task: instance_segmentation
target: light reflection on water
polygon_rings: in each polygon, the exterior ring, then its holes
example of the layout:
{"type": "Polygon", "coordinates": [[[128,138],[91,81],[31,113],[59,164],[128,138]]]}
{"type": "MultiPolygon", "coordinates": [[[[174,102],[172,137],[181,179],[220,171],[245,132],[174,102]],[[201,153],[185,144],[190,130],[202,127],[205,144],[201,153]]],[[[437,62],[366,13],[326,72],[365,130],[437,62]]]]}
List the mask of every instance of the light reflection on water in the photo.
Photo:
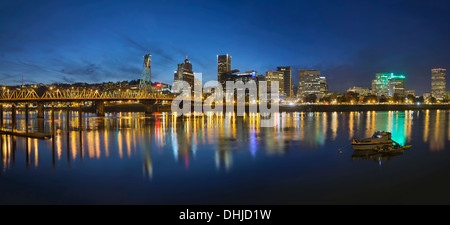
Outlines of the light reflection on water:
{"type": "MultiPolygon", "coordinates": [[[[349,142],[354,137],[368,137],[378,130],[391,131],[393,140],[401,144],[414,144],[411,153],[418,152],[426,154],[445,150],[446,141],[450,141],[450,126],[449,111],[442,110],[426,111],[352,112],[347,113],[335,112],[312,112],[280,113],[276,115],[275,127],[265,128],[259,126],[259,115],[247,115],[237,118],[233,113],[222,116],[177,117],[167,113],[159,113],[147,118],[141,113],[117,113],[109,114],[104,118],[97,117],[93,114],[85,113],[80,123],[78,112],[70,113],[69,131],[66,126],[67,122],[65,113],[61,111],[55,113],[55,137],[51,140],[41,140],[5,135],[1,135],[1,176],[18,169],[26,168],[26,174],[41,169],[45,171],[57,171],[66,168],[70,171],[98,170],[91,173],[104,173],[102,165],[114,163],[126,170],[139,164],[142,174],[147,178],[147,182],[159,182],[155,177],[168,176],[180,177],[185,173],[168,168],[176,168],[180,165],[189,173],[201,176],[209,170],[224,171],[231,177],[238,175],[231,173],[236,165],[241,170],[246,170],[246,166],[251,168],[254,162],[258,160],[268,165],[298,167],[288,158],[313,161],[320,165],[324,158],[331,158],[331,164],[346,165],[350,158],[355,162],[349,142]],[[92,164],[93,160],[96,167],[85,168],[84,164],[92,164]],[[342,149],[343,153],[339,154],[337,149],[342,149]]],[[[31,113],[29,131],[52,132],[52,121],[49,114],[45,118],[37,121],[35,113],[31,113]]],[[[17,130],[25,130],[24,115],[18,113],[17,130]]],[[[5,128],[10,127],[10,114],[5,113],[5,128]]],[[[384,160],[379,157],[362,156],[358,158],[373,159],[379,163],[384,160]]],[[[271,173],[285,173],[282,168],[271,173]]],[[[396,158],[408,158],[407,154],[396,158]]],[[[40,176],[52,176],[50,172],[40,176]]]]}
{"type": "MultiPolygon", "coordinates": [[[[424,117],[423,141],[429,143],[430,151],[439,151],[445,149],[445,140],[450,140],[450,123],[448,111],[439,110],[433,111],[427,111],[377,112],[373,111],[365,112],[351,112],[347,113],[335,112],[327,113],[315,112],[283,113],[277,114],[274,128],[260,128],[258,115],[238,117],[231,113],[221,117],[213,116],[189,117],[176,117],[168,113],[164,113],[149,117],[145,117],[140,113],[123,113],[111,114],[105,118],[97,117],[93,114],[84,114],[80,129],[78,113],[71,113],[69,122],[70,128],[66,128],[66,115],[61,111],[57,112],[55,121],[56,133],[54,140],[41,140],[3,135],[1,139],[3,170],[10,168],[15,151],[24,149],[32,157],[35,166],[39,166],[39,145],[46,150],[51,150],[55,152],[57,161],[61,161],[64,153],[68,163],[73,160],[109,158],[111,154],[117,155],[120,159],[132,157],[150,145],[150,139],[154,142],[156,149],[160,150],[169,146],[172,150],[175,163],[181,161],[189,168],[189,155],[196,154],[198,146],[205,145],[215,145],[217,167],[223,160],[227,169],[232,165],[230,152],[236,149],[235,143],[244,143],[254,157],[259,149],[269,155],[286,153],[286,143],[293,142],[301,146],[317,147],[323,146],[327,140],[336,140],[339,127],[348,131],[345,140],[350,140],[355,137],[368,137],[378,130],[388,131],[392,132],[392,139],[403,145],[410,142],[414,118],[424,117]]],[[[51,120],[49,116],[42,120],[33,119],[33,115],[30,124],[30,132],[36,131],[51,133],[51,120]]],[[[18,114],[18,130],[25,130],[24,114],[18,114]]],[[[6,114],[5,127],[10,123],[6,114]]]]}

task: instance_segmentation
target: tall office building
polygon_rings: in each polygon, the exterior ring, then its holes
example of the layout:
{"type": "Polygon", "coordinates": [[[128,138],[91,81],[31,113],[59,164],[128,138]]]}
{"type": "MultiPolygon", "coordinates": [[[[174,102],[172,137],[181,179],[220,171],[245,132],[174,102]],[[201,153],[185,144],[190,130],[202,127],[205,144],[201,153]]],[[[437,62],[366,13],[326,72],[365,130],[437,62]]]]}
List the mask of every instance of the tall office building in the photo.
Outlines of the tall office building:
{"type": "Polygon", "coordinates": [[[320,71],[314,70],[299,70],[299,84],[298,91],[297,95],[300,97],[305,97],[311,94],[315,94],[316,96],[321,94],[320,89],[320,71]]]}
{"type": "Polygon", "coordinates": [[[393,73],[377,73],[375,78],[372,82],[372,91],[374,95],[379,96],[389,96],[393,97],[395,96],[404,97],[405,92],[405,76],[403,75],[396,75],[393,73]]]}
{"type": "Polygon", "coordinates": [[[386,98],[389,94],[389,80],[393,74],[394,73],[378,73],[377,72],[376,77],[372,82],[372,87],[373,93],[377,96],[386,96],[386,98]]]}
{"type": "Polygon", "coordinates": [[[279,88],[279,95],[281,99],[281,96],[287,96],[285,95],[284,82],[284,72],[280,71],[266,71],[266,75],[267,87],[269,92],[271,91],[272,83],[273,82],[278,82],[279,88]]]}
{"type": "Polygon", "coordinates": [[[446,69],[438,68],[431,70],[431,93],[433,97],[438,98],[443,98],[445,94],[446,88],[446,77],[445,79],[446,73],[446,69]]]}
{"type": "Polygon", "coordinates": [[[405,97],[405,76],[401,75],[392,75],[388,82],[389,96],[394,97],[405,97]]]}
{"type": "Polygon", "coordinates": [[[194,73],[192,70],[192,65],[190,62],[187,57],[183,63],[179,64],[177,69],[174,73],[174,81],[186,81],[191,87],[191,91],[195,90],[194,89],[194,73]]]}
{"type": "Polygon", "coordinates": [[[231,55],[230,57],[227,53],[226,55],[218,55],[217,58],[217,81],[220,83],[224,83],[223,75],[232,73],[231,72],[231,55]]]}
{"type": "Polygon", "coordinates": [[[292,93],[291,74],[291,68],[290,66],[286,66],[284,67],[277,67],[277,71],[283,72],[284,74],[284,91],[286,95],[286,97],[292,97],[292,93]]]}
{"type": "Polygon", "coordinates": [[[320,85],[320,94],[321,96],[325,96],[328,92],[328,87],[326,79],[326,77],[320,77],[319,81],[320,85]]]}

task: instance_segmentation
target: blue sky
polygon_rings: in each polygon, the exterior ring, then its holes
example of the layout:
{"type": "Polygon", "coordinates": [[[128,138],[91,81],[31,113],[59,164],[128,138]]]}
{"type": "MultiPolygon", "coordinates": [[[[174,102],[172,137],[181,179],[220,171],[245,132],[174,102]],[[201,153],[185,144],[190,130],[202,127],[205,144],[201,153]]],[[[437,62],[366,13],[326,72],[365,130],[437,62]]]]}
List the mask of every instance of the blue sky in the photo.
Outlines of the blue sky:
{"type": "Polygon", "coordinates": [[[17,0],[0,2],[0,85],[20,84],[23,75],[25,83],[82,82],[96,82],[129,80],[141,78],[143,54],[152,53],[152,81],[172,83],[174,71],[187,55],[193,65],[193,71],[202,73],[204,81],[216,79],[217,74],[216,55],[229,53],[232,57],[232,69],[255,70],[262,74],[279,66],[293,66],[293,81],[298,82],[297,69],[317,69],[327,78],[331,91],[343,91],[352,86],[370,86],[376,72],[404,73],[407,77],[406,89],[414,89],[421,93],[430,91],[430,70],[435,67],[450,69],[450,2],[442,0],[425,1],[403,0],[367,1],[362,0],[350,1],[331,0],[327,1],[195,1],[173,1],[169,0],[153,1],[44,1],[25,1],[17,0]]]}

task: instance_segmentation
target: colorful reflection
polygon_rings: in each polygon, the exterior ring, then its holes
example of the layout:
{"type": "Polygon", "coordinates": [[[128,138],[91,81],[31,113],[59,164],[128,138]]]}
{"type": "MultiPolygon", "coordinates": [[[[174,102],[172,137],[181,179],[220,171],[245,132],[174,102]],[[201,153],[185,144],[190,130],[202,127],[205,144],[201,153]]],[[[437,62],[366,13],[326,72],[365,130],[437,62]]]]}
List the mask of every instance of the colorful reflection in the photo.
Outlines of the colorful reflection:
{"type": "MultiPolygon", "coordinates": [[[[87,113],[83,114],[81,121],[78,113],[69,113],[69,123],[64,111],[55,112],[55,119],[46,114],[45,119],[36,119],[35,113],[30,113],[29,124],[25,123],[24,114],[18,114],[17,130],[24,130],[27,126],[30,132],[55,132],[55,138],[51,140],[41,140],[4,135],[0,137],[1,168],[4,173],[15,166],[16,161],[25,159],[25,166],[38,168],[40,164],[51,162],[54,169],[65,165],[70,167],[84,160],[118,159],[123,160],[138,158],[142,160],[144,174],[151,179],[158,170],[155,166],[155,158],[169,156],[186,171],[191,170],[200,154],[208,154],[215,169],[228,171],[233,168],[235,154],[247,154],[251,158],[256,159],[261,155],[273,157],[284,155],[290,151],[301,151],[305,149],[319,150],[328,144],[339,141],[346,143],[353,137],[369,137],[377,130],[391,131],[393,140],[403,145],[411,142],[412,132],[420,132],[423,141],[429,144],[431,152],[445,150],[445,143],[450,140],[450,112],[443,110],[425,110],[427,111],[351,112],[300,112],[275,114],[275,127],[260,127],[260,114],[245,114],[242,118],[233,113],[226,113],[221,115],[201,114],[189,117],[177,117],[169,113],[159,113],[147,118],[141,113],[122,113],[110,114],[103,118],[87,113]],[[52,161],[42,156],[52,154],[52,161]]],[[[5,111],[4,127],[8,127],[12,120],[5,111]]]]}

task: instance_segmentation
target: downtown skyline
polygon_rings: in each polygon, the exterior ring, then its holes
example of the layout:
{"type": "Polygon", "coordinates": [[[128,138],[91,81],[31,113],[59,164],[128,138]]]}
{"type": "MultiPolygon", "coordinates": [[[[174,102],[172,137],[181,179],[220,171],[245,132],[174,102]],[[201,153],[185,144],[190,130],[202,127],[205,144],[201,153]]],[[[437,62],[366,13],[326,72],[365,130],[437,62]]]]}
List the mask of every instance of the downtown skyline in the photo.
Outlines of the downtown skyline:
{"type": "Polygon", "coordinates": [[[0,27],[0,75],[3,85],[21,85],[23,75],[24,83],[83,82],[89,83],[140,79],[142,71],[142,56],[148,53],[152,54],[152,82],[173,83],[173,72],[186,55],[194,66],[194,72],[202,72],[204,81],[217,79],[217,55],[228,54],[232,56],[232,68],[242,71],[255,70],[261,74],[281,66],[292,66],[292,81],[294,85],[298,84],[298,69],[313,69],[321,71],[330,84],[330,91],[344,91],[353,86],[369,87],[375,74],[381,72],[406,74],[406,85],[420,94],[431,91],[430,81],[432,68],[450,68],[450,60],[448,56],[450,29],[446,23],[450,18],[450,3],[445,1],[422,2],[418,1],[388,1],[372,2],[350,1],[317,1],[304,3],[295,1],[277,2],[243,1],[192,1],[188,2],[174,1],[93,2],[87,1],[43,1],[38,3],[30,1],[0,3],[2,23],[0,27]]]}

